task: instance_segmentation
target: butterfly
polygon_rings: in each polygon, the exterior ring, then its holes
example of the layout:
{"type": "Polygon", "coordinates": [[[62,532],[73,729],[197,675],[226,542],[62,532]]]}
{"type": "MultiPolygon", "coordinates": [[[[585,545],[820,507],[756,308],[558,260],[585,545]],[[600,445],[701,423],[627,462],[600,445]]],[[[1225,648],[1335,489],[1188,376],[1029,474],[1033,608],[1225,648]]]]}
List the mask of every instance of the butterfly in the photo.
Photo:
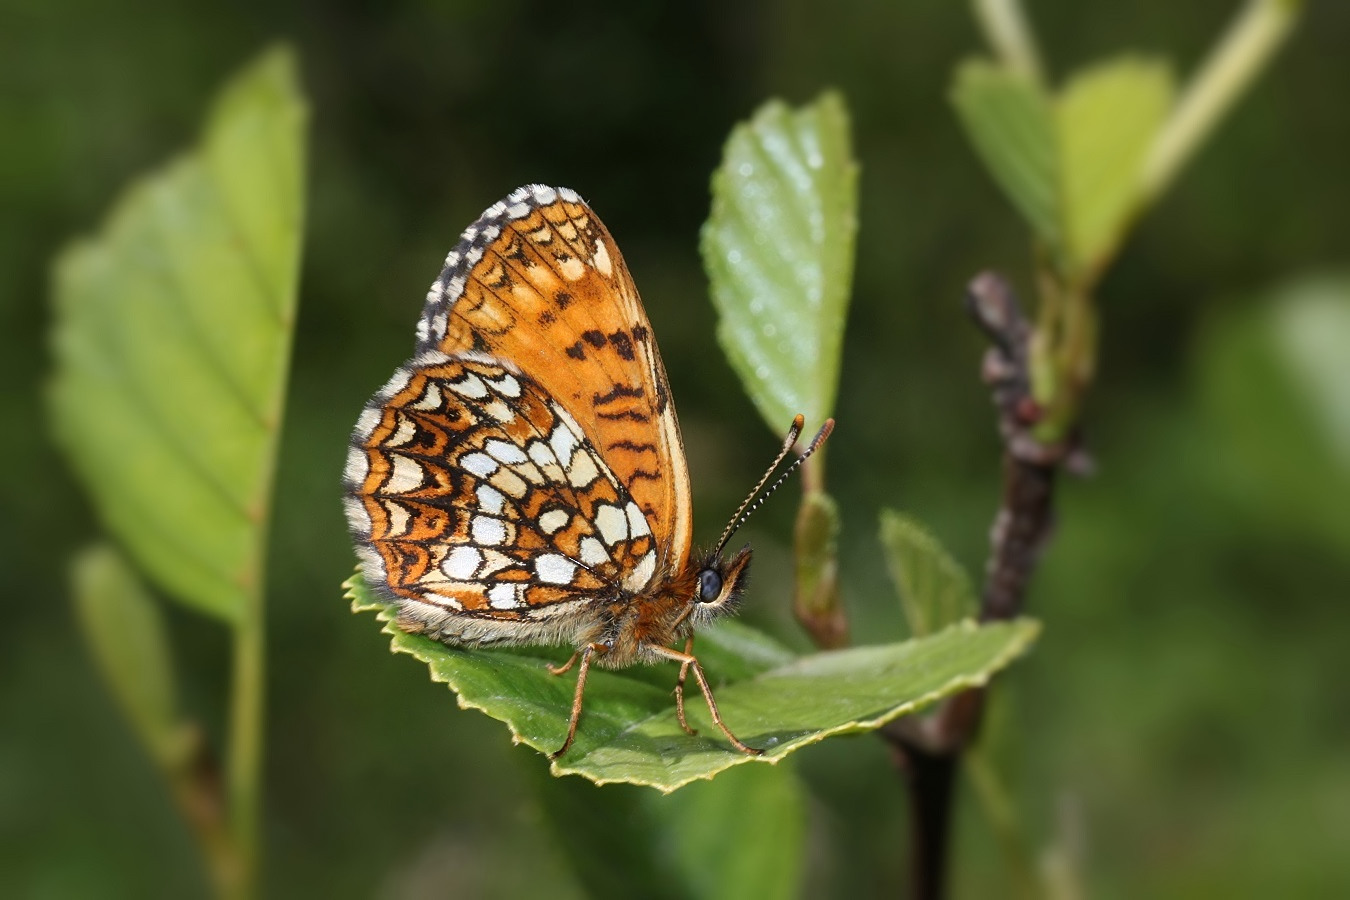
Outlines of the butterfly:
{"type": "MultiPolygon", "coordinates": [[[[727,556],[724,547],[801,433],[803,419],[798,415],[777,458],[709,552],[693,554],[691,493],[683,444],[665,371],[633,279],[610,233],[580,197],[569,189],[528,184],[492,206],[462,234],[429,292],[417,326],[415,353],[365,405],[354,430],[344,471],[346,515],[366,582],[398,606],[398,627],[454,645],[570,645],[576,650],[565,665],[548,667],[557,676],[580,662],[566,737],[554,759],[573,745],[589,667],[621,668],[636,663],[677,662],[677,718],[685,732],[684,684],[692,671],[715,723],[736,750],[758,755],[724,724],[702,668],[692,651],[694,629],[737,608],[748,577],[751,548],[727,556]]],[[[779,483],[829,436],[832,419],[780,478],[779,483]]]]}

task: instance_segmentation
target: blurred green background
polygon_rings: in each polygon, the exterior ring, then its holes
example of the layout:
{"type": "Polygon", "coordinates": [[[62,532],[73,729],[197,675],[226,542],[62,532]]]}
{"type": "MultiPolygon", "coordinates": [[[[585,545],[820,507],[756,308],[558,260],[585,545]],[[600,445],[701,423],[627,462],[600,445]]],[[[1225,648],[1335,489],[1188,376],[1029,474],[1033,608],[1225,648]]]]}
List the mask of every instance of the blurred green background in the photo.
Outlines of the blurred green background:
{"type": "MultiPolygon", "coordinates": [[[[157,776],[104,688],[73,627],[65,566],[99,530],[43,424],[49,260],[70,237],[94,230],[124,185],[192,142],[207,102],[225,77],[278,37],[296,46],[312,106],[309,230],[270,561],[266,886],[275,895],[500,897],[583,893],[547,821],[542,758],[509,745],[504,727],[465,711],[413,661],[391,657],[372,620],[350,616],[337,588],[353,564],[337,500],[346,436],[363,401],[409,353],[422,296],[457,234],[485,207],[524,182],[567,184],[586,196],[619,240],[647,303],[682,416],[703,540],[711,539],[775,445],[719,352],[696,244],[711,174],[730,126],[772,95],[800,104],[831,85],[847,96],[863,175],[858,257],[829,480],[843,509],[842,582],[856,634],[880,640],[904,635],[874,533],[881,506],[916,513],[977,573],[999,492],[998,446],[978,367],[982,342],[960,312],[961,287],[979,268],[1000,267],[1027,286],[1027,233],[968,148],[945,97],[955,63],[983,48],[964,3],[576,3],[104,3],[3,0],[0,16],[0,414],[0,540],[7,602],[0,637],[0,891],[10,896],[187,896],[206,890],[194,851],[157,776]]],[[[1103,362],[1087,419],[1097,475],[1063,484],[1059,532],[1033,588],[1030,607],[1048,626],[1037,650],[1006,679],[991,725],[1029,843],[1072,859],[1092,896],[1335,896],[1350,886],[1350,349],[1349,6],[1321,2],[1164,202],[1145,219],[1101,289],[1103,362]]],[[[807,895],[892,895],[905,881],[903,788],[878,740],[838,739],[799,757],[811,795],[807,895]]],[[[1054,73],[1126,50],[1159,52],[1188,73],[1239,5],[1231,2],[1106,4],[1057,1],[1029,5],[1054,73]]],[[[186,705],[218,739],[229,651],[222,628],[169,605],[186,705]]],[[[746,617],[805,648],[790,621],[784,566],[794,504],[788,495],[769,505],[747,529],[761,560],[746,617]]],[[[953,859],[957,896],[998,896],[1006,880],[994,836],[966,794],[953,859]]]]}

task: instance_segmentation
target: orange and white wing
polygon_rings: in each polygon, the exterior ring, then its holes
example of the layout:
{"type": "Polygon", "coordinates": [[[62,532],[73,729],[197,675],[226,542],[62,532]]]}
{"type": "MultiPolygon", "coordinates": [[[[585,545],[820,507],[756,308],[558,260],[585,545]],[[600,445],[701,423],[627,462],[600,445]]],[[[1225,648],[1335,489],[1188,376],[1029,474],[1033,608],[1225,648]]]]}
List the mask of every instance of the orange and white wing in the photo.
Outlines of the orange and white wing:
{"type": "Polygon", "coordinates": [[[657,543],[640,507],[569,412],[539,382],[502,360],[473,351],[452,356],[429,349],[401,368],[368,403],[357,424],[345,469],[347,514],[367,583],[400,605],[400,624],[406,629],[464,643],[551,643],[595,641],[614,615],[613,605],[646,588],[657,570],[657,543]]]}
{"type": "Polygon", "coordinates": [[[490,208],[463,234],[431,289],[417,331],[417,352],[481,353],[514,366],[532,380],[576,421],[585,437],[640,508],[655,536],[659,571],[682,570],[689,556],[692,530],[691,496],[684,450],[664,368],[636,288],[620,252],[608,230],[573,190],[532,185],[520,188],[490,208]]]}

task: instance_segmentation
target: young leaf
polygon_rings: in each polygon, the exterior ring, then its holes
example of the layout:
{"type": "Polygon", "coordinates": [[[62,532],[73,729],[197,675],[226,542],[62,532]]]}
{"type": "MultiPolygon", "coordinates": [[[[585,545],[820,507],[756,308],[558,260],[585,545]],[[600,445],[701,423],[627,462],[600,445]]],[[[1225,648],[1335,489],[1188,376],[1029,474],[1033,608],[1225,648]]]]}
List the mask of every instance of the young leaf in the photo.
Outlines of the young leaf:
{"type": "Polygon", "coordinates": [[[1056,103],[1056,119],[1062,166],[1062,198],[1066,256],[1071,265],[1088,269],[1100,265],[1120,240],[1141,196],[1143,166],[1152,143],[1172,104],[1173,86],[1169,69],[1162,62],[1133,58],[1125,58],[1092,67],[1071,79],[1056,103]]]}
{"type": "Polygon", "coordinates": [[[950,98],[969,137],[991,175],[1041,239],[1050,247],[1058,249],[1062,241],[1059,188],[1060,162],[1052,103],[1030,75],[1013,72],[984,60],[971,60],[959,67],[950,98]]]}
{"type": "Polygon", "coordinates": [[[900,594],[902,607],[912,634],[917,637],[929,635],[973,614],[976,608],[975,594],[967,574],[933,536],[916,520],[892,510],[883,510],[881,514],[880,534],[889,570],[900,594]]]}
{"type": "Polygon", "coordinates": [[[174,673],[160,609],[131,568],[113,547],[100,544],[85,550],[73,565],[73,590],[77,622],[106,681],[150,755],[163,765],[171,768],[185,749],[183,725],[178,718],[174,673]]]}
{"type": "MultiPolygon", "coordinates": [[[[695,685],[688,686],[686,710],[697,735],[687,735],[678,724],[671,692],[677,667],[644,673],[642,666],[614,672],[593,668],[587,685],[584,712],[574,745],[551,767],[555,774],[578,774],[599,784],[621,782],[651,786],[666,792],[748,762],[775,763],[799,749],[837,734],[867,731],[966,688],[981,685],[1028,648],[1040,629],[1036,622],[1025,619],[979,626],[968,620],[929,637],[902,643],[819,653],[773,664],[769,653],[739,664],[750,677],[730,678],[725,660],[730,646],[718,646],[721,636],[751,631],[729,622],[701,632],[695,649],[707,671],[724,721],[742,740],[765,751],[762,756],[748,756],[731,748],[711,720],[695,685]]],[[[457,692],[460,706],[479,709],[510,726],[514,740],[549,753],[563,744],[576,676],[552,677],[545,666],[567,656],[566,649],[470,650],[451,647],[395,628],[396,607],[374,597],[358,575],[345,584],[354,611],[375,611],[396,652],[410,654],[428,665],[433,680],[444,682],[457,692]]]]}
{"type": "Polygon", "coordinates": [[[846,109],[838,94],[826,93],[813,104],[796,110],[773,100],[733,130],[712,180],[712,210],[701,232],[701,251],[719,316],[718,338],[760,413],[775,432],[783,430],[798,412],[814,425],[831,415],[838,381],[842,335],[852,277],[857,216],[857,164],[852,158],[846,109]]]}
{"type": "Polygon", "coordinates": [[[53,345],[56,369],[49,400],[55,432],[109,529],[134,558],[167,592],[192,607],[234,622],[257,585],[294,317],[302,223],[304,107],[290,54],[274,50],[228,85],[210,115],[199,147],[126,191],[98,236],[69,246],[55,265],[53,345]]]}

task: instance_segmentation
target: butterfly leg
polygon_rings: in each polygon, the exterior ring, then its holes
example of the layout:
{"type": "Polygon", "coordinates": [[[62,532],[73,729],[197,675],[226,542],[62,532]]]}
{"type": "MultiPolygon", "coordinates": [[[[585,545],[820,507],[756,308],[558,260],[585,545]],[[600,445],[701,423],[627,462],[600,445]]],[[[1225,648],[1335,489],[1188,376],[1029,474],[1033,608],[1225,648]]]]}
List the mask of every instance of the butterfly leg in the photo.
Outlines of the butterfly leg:
{"type": "Polygon", "coordinates": [[[549,665],[547,666],[549,673],[556,676],[566,673],[576,662],[582,651],[575,651],[568,661],[560,666],[549,665]]]}
{"type": "MultiPolygon", "coordinates": [[[[674,691],[676,700],[677,716],[680,725],[685,732],[691,735],[697,735],[697,731],[688,725],[686,718],[684,704],[684,686],[690,666],[690,662],[682,662],[674,691]]],[[[684,654],[692,659],[693,635],[686,640],[684,654]]]]}
{"type": "MultiPolygon", "coordinates": [[[[662,646],[653,644],[646,646],[657,655],[679,662],[693,672],[708,705],[711,716],[714,722],[733,745],[742,752],[751,755],[761,755],[763,750],[750,747],[737,738],[724,723],[721,716],[701,666],[693,655],[662,646]]],[[[583,656],[583,669],[587,662],[583,656]]]]}
{"type": "Polygon", "coordinates": [[[604,653],[608,648],[604,644],[592,643],[576,654],[560,669],[553,674],[560,674],[570,668],[579,653],[581,659],[566,738],[562,746],[549,756],[552,760],[562,756],[573,742],[576,733],[581,712],[585,685],[593,653],[604,653]]]}

